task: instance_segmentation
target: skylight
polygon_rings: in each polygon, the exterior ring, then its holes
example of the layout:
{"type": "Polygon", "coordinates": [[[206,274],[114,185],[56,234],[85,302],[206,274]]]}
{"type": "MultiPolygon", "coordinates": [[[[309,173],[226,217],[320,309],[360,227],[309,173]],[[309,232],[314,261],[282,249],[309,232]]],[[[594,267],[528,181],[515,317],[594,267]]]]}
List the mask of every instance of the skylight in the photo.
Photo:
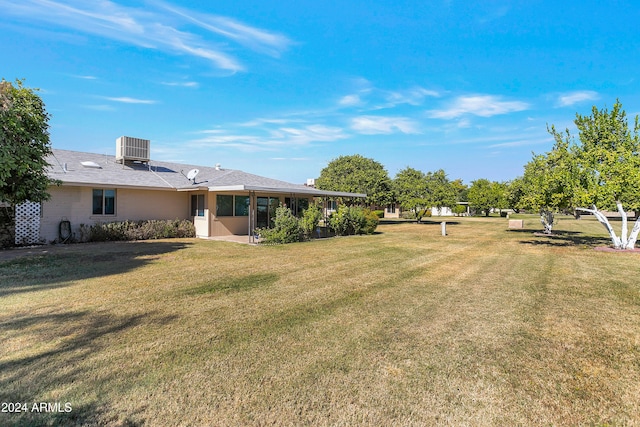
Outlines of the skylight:
{"type": "Polygon", "coordinates": [[[91,161],[85,161],[81,162],[81,165],[88,168],[101,168],[101,166],[95,162],[91,161]]]}

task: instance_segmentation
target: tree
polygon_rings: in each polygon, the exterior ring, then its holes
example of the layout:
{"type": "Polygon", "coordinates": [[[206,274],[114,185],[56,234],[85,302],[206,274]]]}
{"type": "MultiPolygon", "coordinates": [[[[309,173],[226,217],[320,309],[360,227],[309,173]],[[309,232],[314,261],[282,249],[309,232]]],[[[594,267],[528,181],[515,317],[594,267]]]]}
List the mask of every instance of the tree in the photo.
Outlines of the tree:
{"type": "Polygon", "coordinates": [[[48,186],[56,182],[48,178],[46,171],[48,164],[45,158],[52,153],[50,145],[48,127],[49,114],[45,110],[44,103],[34,90],[24,87],[22,81],[18,80],[13,84],[2,79],[0,83],[0,201],[4,201],[14,205],[28,200],[37,202],[49,199],[47,191],[48,186]]]}
{"type": "Polygon", "coordinates": [[[461,179],[457,179],[450,182],[456,195],[456,202],[468,202],[468,187],[461,179]]]}
{"type": "Polygon", "coordinates": [[[496,182],[492,182],[486,179],[479,179],[471,182],[472,184],[468,192],[468,199],[471,206],[478,210],[484,211],[485,216],[489,216],[491,209],[496,208],[500,208],[505,205],[504,186],[501,184],[496,182]]]}
{"type": "Polygon", "coordinates": [[[391,182],[387,172],[382,164],[372,159],[366,158],[360,155],[352,155],[348,156],[341,156],[331,161],[321,172],[320,176],[316,181],[317,188],[324,190],[360,193],[364,193],[368,196],[365,201],[368,205],[383,206],[388,204],[392,201],[391,182]]]}
{"type": "Polygon", "coordinates": [[[407,167],[398,173],[395,178],[393,187],[395,196],[398,201],[404,209],[411,210],[415,213],[419,223],[425,215],[427,211],[433,207],[440,209],[444,207],[451,207],[455,205],[457,195],[455,186],[448,179],[444,170],[441,169],[433,172],[424,173],[411,167],[407,167]]]}
{"type": "Polygon", "coordinates": [[[555,136],[556,141],[552,150],[546,154],[534,155],[531,161],[525,165],[524,175],[519,181],[521,194],[517,205],[522,208],[535,210],[540,213],[540,220],[543,225],[545,233],[550,234],[555,223],[555,214],[561,211],[574,208],[574,193],[576,185],[576,165],[574,156],[569,142],[560,137],[553,126],[548,131],[555,136]]]}
{"type": "Polygon", "coordinates": [[[444,207],[453,207],[456,203],[456,189],[448,179],[444,170],[441,169],[434,172],[428,172],[426,175],[429,204],[432,207],[437,207],[440,211],[444,207]]]}
{"type": "Polygon", "coordinates": [[[633,249],[640,231],[640,216],[636,221],[629,235],[626,210],[640,210],[640,128],[638,116],[634,120],[633,128],[630,132],[625,112],[617,99],[611,111],[606,109],[598,110],[594,105],[590,116],[576,115],[575,123],[579,133],[579,140],[574,142],[568,130],[563,135],[551,128],[556,142],[561,141],[567,145],[572,144],[570,157],[574,162],[576,180],[574,198],[576,206],[590,206],[590,208],[576,207],[578,211],[591,212],[607,230],[616,249],[633,249]],[[621,216],[622,221],[621,234],[619,238],[605,215],[600,209],[616,209],[621,216]]]}
{"type": "Polygon", "coordinates": [[[507,183],[507,190],[506,194],[507,204],[508,208],[512,209],[517,213],[521,208],[521,202],[524,195],[524,184],[523,177],[518,177],[507,183]]]}
{"type": "Polygon", "coordinates": [[[492,184],[492,190],[494,194],[496,199],[495,203],[493,207],[498,209],[501,214],[503,209],[508,209],[508,186],[507,182],[495,182],[495,180],[492,184]]]}
{"type": "Polygon", "coordinates": [[[426,175],[420,171],[411,167],[407,167],[396,174],[393,184],[393,188],[396,199],[403,209],[413,211],[416,215],[417,221],[420,222],[430,207],[430,202],[426,175]]]}

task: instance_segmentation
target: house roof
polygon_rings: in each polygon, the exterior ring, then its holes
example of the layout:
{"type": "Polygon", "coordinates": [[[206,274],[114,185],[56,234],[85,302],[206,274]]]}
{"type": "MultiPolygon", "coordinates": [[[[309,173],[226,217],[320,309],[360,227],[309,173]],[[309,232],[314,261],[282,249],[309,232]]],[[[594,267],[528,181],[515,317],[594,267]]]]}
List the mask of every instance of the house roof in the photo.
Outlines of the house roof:
{"type": "Polygon", "coordinates": [[[48,177],[62,181],[63,185],[94,186],[105,186],[159,190],[191,191],[202,190],[221,192],[250,191],[336,197],[357,197],[364,198],[367,194],[318,190],[301,184],[295,184],[256,175],[237,170],[157,161],[151,161],[147,164],[128,162],[124,164],[116,162],[115,156],[65,150],[53,149],[53,155],[48,157],[48,177]],[[191,169],[199,169],[198,173],[194,180],[187,179],[187,175],[191,169]]]}

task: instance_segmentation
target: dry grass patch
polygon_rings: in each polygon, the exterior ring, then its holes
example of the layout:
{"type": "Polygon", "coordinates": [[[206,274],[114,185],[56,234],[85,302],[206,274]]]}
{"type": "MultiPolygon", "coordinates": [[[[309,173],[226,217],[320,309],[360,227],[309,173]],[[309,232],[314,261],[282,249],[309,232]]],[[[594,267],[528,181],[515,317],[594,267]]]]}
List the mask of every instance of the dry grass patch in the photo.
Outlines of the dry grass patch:
{"type": "Polygon", "coordinates": [[[446,238],[441,236],[439,222],[420,224],[399,223],[379,226],[382,234],[333,239],[281,246],[258,247],[210,241],[186,240],[93,245],[87,250],[0,262],[0,401],[63,401],[74,405],[71,414],[0,414],[0,423],[12,425],[95,423],[113,425],[434,425],[636,424],[640,422],[640,325],[639,255],[600,253],[591,250],[604,238],[592,221],[561,219],[556,237],[534,237],[535,218],[525,220],[526,231],[507,231],[504,218],[451,218],[446,238]]]}

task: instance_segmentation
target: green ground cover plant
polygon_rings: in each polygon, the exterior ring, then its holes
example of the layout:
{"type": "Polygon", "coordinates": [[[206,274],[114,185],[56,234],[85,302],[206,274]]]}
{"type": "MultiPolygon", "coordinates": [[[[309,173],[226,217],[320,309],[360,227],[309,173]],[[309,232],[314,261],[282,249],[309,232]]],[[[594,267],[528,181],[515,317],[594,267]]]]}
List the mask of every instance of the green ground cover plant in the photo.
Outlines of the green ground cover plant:
{"type": "Polygon", "coordinates": [[[552,236],[534,236],[541,228],[537,216],[525,216],[525,229],[508,231],[506,218],[434,218],[421,224],[385,221],[376,234],[317,240],[296,245],[254,246],[194,239],[182,239],[66,245],[44,254],[0,262],[0,402],[58,402],[72,405],[69,413],[0,413],[0,425],[286,425],[637,425],[640,421],[640,255],[636,253],[605,253],[593,249],[610,241],[596,220],[560,216],[552,236]],[[447,219],[447,237],[441,236],[440,223],[447,219]]]}
{"type": "Polygon", "coordinates": [[[174,220],[161,220],[129,221],[98,223],[90,226],[82,225],[81,235],[87,235],[86,240],[92,242],[138,240],[195,237],[195,228],[192,221],[176,219],[174,220]]]}

